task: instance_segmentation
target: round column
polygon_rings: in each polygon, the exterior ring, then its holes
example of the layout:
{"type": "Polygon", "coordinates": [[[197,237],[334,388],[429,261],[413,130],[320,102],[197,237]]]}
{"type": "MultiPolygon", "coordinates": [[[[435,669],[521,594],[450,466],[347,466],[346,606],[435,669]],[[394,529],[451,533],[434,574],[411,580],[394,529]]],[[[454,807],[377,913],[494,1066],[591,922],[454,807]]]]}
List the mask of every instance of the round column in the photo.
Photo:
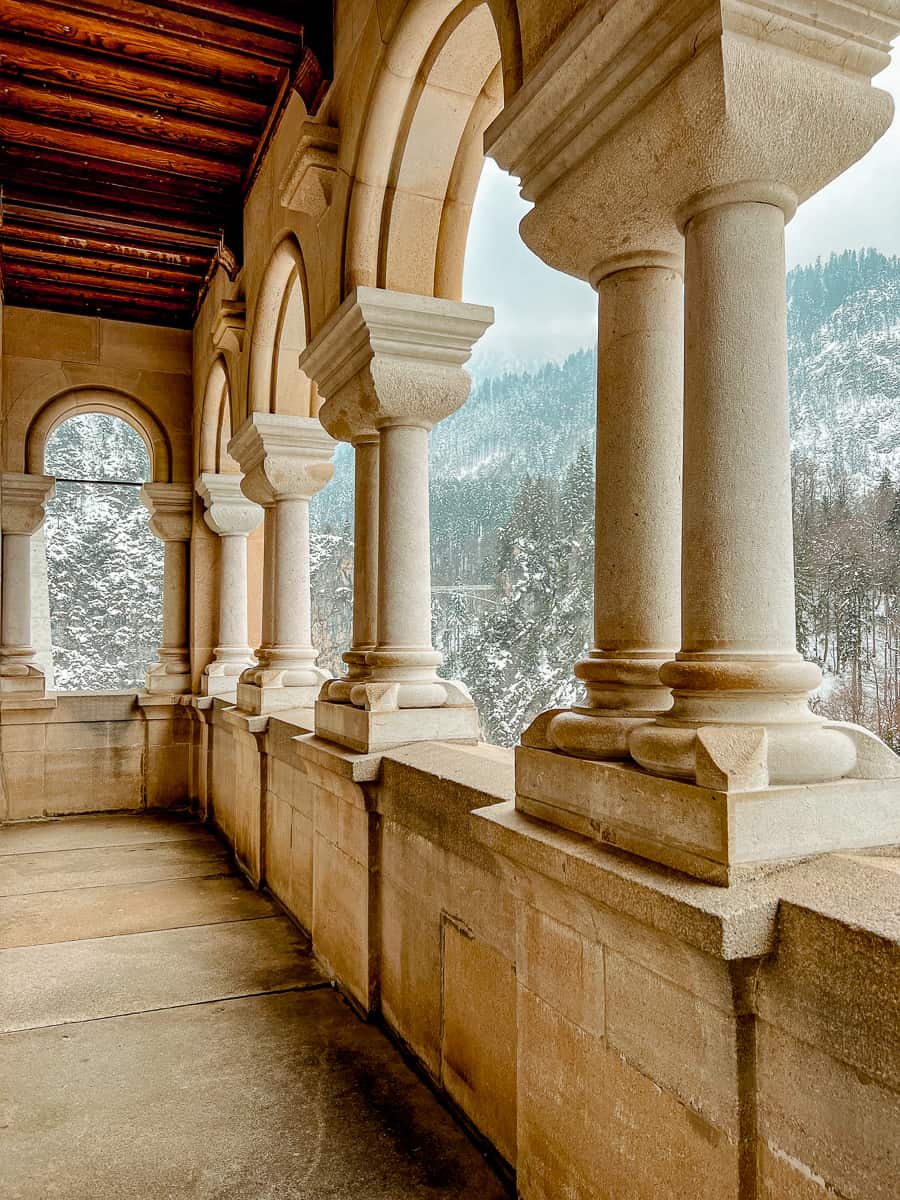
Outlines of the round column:
{"type": "Polygon", "coordinates": [[[659,668],[674,655],[680,641],[680,586],[683,320],[681,262],[672,255],[644,254],[612,263],[594,278],[599,294],[598,374],[595,509],[594,648],[574,669],[587,691],[587,704],[556,715],[549,724],[549,738],[557,748],[581,758],[627,759],[629,732],[671,705],[671,692],[659,682],[659,668]]]}
{"type": "Polygon", "coordinates": [[[193,487],[179,483],[149,483],[141,488],[141,502],[150,511],[150,530],[164,542],[163,617],[162,638],[156,661],[147,670],[147,691],[153,693],[183,693],[191,690],[189,615],[190,593],[189,567],[193,514],[193,487]]]}
{"type": "Polygon", "coordinates": [[[718,192],[695,205],[685,224],[685,377],[682,587],[682,647],[675,660],[662,668],[660,679],[674,689],[672,710],[631,735],[631,754],[643,767],[660,774],[691,779],[696,775],[696,729],[714,724],[764,728],[769,783],[813,782],[839,778],[853,768],[856,754],[850,739],[838,730],[825,730],[808,708],[808,694],[821,679],[819,668],[803,661],[796,649],[794,599],[784,251],[785,214],[793,213],[794,198],[782,188],[755,184],[751,190],[718,192]]]}
{"type": "Polygon", "coordinates": [[[274,506],[275,550],[273,580],[272,635],[273,643],[268,653],[267,667],[272,670],[290,670],[293,685],[314,684],[322,680],[322,672],[315,668],[316,651],[311,642],[311,602],[309,556],[309,498],[298,496],[279,497],[274,506]],[[307,666],[311,670],[309,679],[299,677],[307,666]]]}
{"type": "MultiPolygon", "coordinates": [[[[377,620],[378,642],[375,650],[366,655],[372,681],[398,683],[397,702],[399,707],[439,707],[447,701],[447,687],[437,681],[436,671],[443,656],[433,648],[431,633],[431,579],[428,443],[429,424],[396,423],[383,426],[380,431],[377,620]]],[[[351,697],[356,704],[364,698],[355,687],[351,697]]]]}
{"type": "Polygon", "coordinates": [[[231,533],[220,536],[219,620],[218,646],[215,651],[216,658],[221,661],[240,662],[246,664],[250,656],[248,641],[247,537],[246,533],[231,533]]]}
{"type": "Polygon", "coordinates": [[[354,493],[354,555],[352,633],[351,648],[341,656],[347,667],[345,675],[328,683],[322,697],[334,702],[349,702],[353,684],[369,678],[368,653],[376,648],[377,640],[379,450],[379,435],[373,430],[353,438],[355,486],[354,493]]]}
{"type": "Polygon", "coordinates": [[[378,581],[379,440],[377,434],[373,433],[354,440],[355,464],[354,535],[354,581],[352,650],[365,651],[375,648],[378,638],[378,581]]]}
{"type": "Polygon", "coordinates": [[[33,656],[31,622],[30,534],[4,533],[2,547],[2,656],[5,664],[19,658],[29,662],[33,656]]]}
{"type": "Polygon", "coordinates": [[[189,585],[189,543],[185,540],[169,538],[165,541],[164,550],[163,616],[162,639],[158,656],[160,663],[168,663],[180,671],[189,672],[189,611],[188,607],[189,585]]]}

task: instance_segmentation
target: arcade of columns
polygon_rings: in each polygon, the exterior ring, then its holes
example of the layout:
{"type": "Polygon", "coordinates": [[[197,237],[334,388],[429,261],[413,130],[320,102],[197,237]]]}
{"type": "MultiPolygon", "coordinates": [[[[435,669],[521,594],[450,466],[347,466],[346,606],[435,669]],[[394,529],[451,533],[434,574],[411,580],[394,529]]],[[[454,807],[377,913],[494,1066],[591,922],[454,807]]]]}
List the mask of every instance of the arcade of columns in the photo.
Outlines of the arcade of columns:
{"type": "MultiPolygon", "coordinates": [[[[585,690],[581,705],[541,715],[523,735],[515,758],[518,809],[716,883],[726,884],[754,866],[813,853],[900,842],[899,759],[864,729],[824,721],[807,704],[820,670],[800,658],[795,646],[786,347],[784,228],[798,206],[865,153],[891,122],[891,101],[871,84],[900,22],[889,10],[798,4],[789,11],[756,5],[674,6],[651,15],[620,2],[601,19],[597,3],[580,10],[487,130],[486,151],[520,179],[532,207],[520,230],[527,244],[550,265],[592,283],[599,295],[594,647],[574,669],[585,690]]],[[[218,645],[203,675],[203,694],[232,696],[239,711],[260,716],[314,705],[317,736],[363,754],[422,740],[476,742],[479,716],[464,682],[443,680],[431,638],[428,478],[428,430],[464,403],[470,386],[465,364],[493,314],[479,305],[357,285],[312,337],[299,362],[323,401],[317,418],[253,412],[229,442],[242,475],[205,473],[196,482],[209,528],[221,538],[218,645]],[[343,678],[330,680],[318,666],[310,631],[309,500],[330,478],[334,439],[354,446],[356,476],[353,635],[343,678]],[[262,520],[265,528],[262,643],[252,655],[247,632],[247,537],[262,520]]],[[[3,479],[3,602],[0,692],[6,702],[44,692],[30,649],[28,546],[53,485],[48,477],[8,474],[3,479]]],[[[142,490],[154,533],[165,542],[164,631],[146,689],[161,696],[190,692],[189,567],[193,490],[186,484],[152,483],[142,490]]]]}

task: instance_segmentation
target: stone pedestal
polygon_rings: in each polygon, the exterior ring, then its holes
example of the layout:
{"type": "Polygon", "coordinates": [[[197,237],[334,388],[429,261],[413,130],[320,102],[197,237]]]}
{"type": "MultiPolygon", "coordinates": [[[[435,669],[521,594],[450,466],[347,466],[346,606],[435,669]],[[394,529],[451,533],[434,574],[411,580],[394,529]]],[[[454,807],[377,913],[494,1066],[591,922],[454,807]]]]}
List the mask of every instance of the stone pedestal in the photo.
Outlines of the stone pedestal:
{"type": "Polygon", "coordinates": [[[258,525],[264,514],[260,506],[248,500],[241,491],[241,479],[238,475],[204,473],[198,482],[197,489],[206,506],[205,520],[210,529],[220,536],[220,563],[218,605],[219,617],[218,640],[213,659],[204,670],[200,691],[205,697],[234,692],[241,674],[255,665],[248,641],[247,537],[258,525]]]}
{"type": "Polygon", "coordinates": [[[55,481],[50,477],[4,472],[0,484],[0,524],[2,528],[2,593],[0,623],[0,700],[34,700],[43,698],[46,693],[45,675],[36,662],[32,639],[31,575],[31,537],[43,524],[46,502],[54,495],[55,481]]]}
{"type": "Polygon", "coordinates": [[[156,661],[147,670],[146,691],[152,694],[188,694],[192,689],[189,642],[189,560],[193,505],[193,490],[189,484],[175,483],[150,483],[142,486],[140,499],[150,514],[150,529],[164,544],[163,619],[162,640],[156,661]]]}
{"type": "Polygon", "coordinates": [[[240,710],[258,715],[283,709],[311,707],[329,674],[316,665],[317,651],[312,644],[309,548],[309,499],[332,478],[334,442],[317,419],[255,412],[234,436],[227,449],[245,473],[241,486],[245,496],[266,509],[263,596],[263,643],[257,650],[258,664],[244,671],[237,685],[237,703],[240,710]]]}
{"type": "Polygon", "coordinates": [[[437,739],[475,741],[479,738],[479,716],[464,684],[437,676],[443,656],[432,647],[428,465],[428,432],[434,424],[457,409],[468,395],[470,380],[463,368],[476,341],[492,321],[493,311],[478,306],[360,287],[351,294],[301,356],[301,365],[325,398],[321,419],[334,431],[373,428],[379,433],[377,644],[365,653],[366,677],[337,693],[343,702],[336,703],[331,687],[316,707],[316,733],[364,753],[412,741],[437,739]]]}
{"type": "MultiPolygon", "coordinates": [[[[634,662],[609,663],[602,643],[583,668],[594,710],[544,715],[527,734],[517,757],[517,803],[523,809],[715,882],[801,855],[896,841],[900,800],[900,760],[866,730],[827,722],[810,711],[808,697],[822,676],[796,652],[791,517],[783,226],[796,207],[863,155],[890,123],[890,99],[870,86],[898,26],[886,13],[841,7],[842,36],[835,39],[813,11],[727,1],[715,15],[699,9],[681,25],[648,21],[638,9],[609,18],[602,4],[591,0],[571,23],[552,50],[552,69],[536,69],[487,132],[488,151],[522,180],[522,194],[534,204],[520,226],[525,241],[550,264],[579,276],[647,252],[684,254],[684,456],[680,651],[649,677],[641,672],[639,640],[634,662]],[[672,704],[651,712],[655,684],[671,690],[672,704]],[[571,755],[620,760],[621,764],[572,760],[571,755]],[[615,721],[603,711],[628,698],[615,721]]],[[[659,611],[660,592],[633,590],[636,578],[662,579],[673,547],[665,520],[648,529],[635,519],[652,490],[650,479],[627,484],[628,498],[612,493],[598,509],[598,571],[614,562],[622,532],[624,605],[611,622],[598,575],[598,632],[612,641],[659,611]]],[[[616,371],[633,447],[653,443],[657,413],[644,394],[649,384],[666,394],[665,378],[648,371],[651,323],[632,304],[619,309],[633,328],[631,355],[605,339],[601,304],[601,418],[604,401],[602,356],[616,371]]],[[[601,419],[597,455],[610,443],[601,419]]]]}

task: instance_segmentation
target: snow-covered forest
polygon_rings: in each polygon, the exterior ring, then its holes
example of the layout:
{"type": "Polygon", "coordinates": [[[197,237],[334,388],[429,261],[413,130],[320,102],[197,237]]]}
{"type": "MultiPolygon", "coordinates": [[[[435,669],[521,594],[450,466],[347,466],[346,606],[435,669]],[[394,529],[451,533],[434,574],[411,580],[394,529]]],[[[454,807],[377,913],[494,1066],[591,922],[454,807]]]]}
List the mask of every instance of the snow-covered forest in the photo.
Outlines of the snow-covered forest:
{"type": "Polygon", "coordinates": [[[162,575],[163,544],[149,531],[147,510],[139,503],[139,485],[150,478],[149,455],[141,438],[127,423],[103,413],[74,416],[59,426],[49,438],[45,456],[45,473],[57,476],[56,497],[48,503],[45,529],[52,637],[56,687],[62,691],[125,689],[142,685],[147,666],[153,661],[161,637],[162,575]],[[68,483],[62,479],[105,480],[109,483],[68,483]]]}
{"type": "MultiPolygon", "coordinates": [[[[587,648],[591,623],[595,356],[587,350],[533,372],[477,379],[467,405],[433,432],[431,503],[435,641],[446,656],[445,674],[465,680],[480,705],[487,739],[510,745],[535,713],[575,698],[572,664],[587,648]]],[[[900,747],[900,261],[871,251],[845,254],[793,271],[788,277],[789,343],[794,469],[798,642],[803,653],[822,664],[827,679],[814,703],[829,716],[863,722],[900,747]]],[[[162,544],[149,533],[137,488],[60,484],[48,511],[47,538],[57,686],[63,689],[137,686],[159,639],[162,544]]],[[[349,645],[352,592],[352,453],[341,445],[333,482],[312,501],[314,635],[323,665],[339,671],[341,652],[349,645]]],[[[137,435],[121,422],[103,416],[74,418],[56,430],[48,450],[47,473],[81,478],[147,479],[147,454],[137,435]]]]}

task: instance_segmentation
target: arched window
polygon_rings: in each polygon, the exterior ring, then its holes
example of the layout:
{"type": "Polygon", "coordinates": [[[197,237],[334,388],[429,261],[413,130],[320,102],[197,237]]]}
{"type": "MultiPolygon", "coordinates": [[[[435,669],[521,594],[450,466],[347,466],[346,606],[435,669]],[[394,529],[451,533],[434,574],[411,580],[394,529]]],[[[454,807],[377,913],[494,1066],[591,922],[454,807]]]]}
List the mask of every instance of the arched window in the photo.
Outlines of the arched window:
{"type": "Polygon", "coordinates": [[[150,454],[143,438],[128,422],[107,413],[80,413],[60,423],[48,438],[44,451],[44,470],[57,478],[56,497],[47,505],[46,546],[55,683],[59,691],[124,690],[141,686],[147,666],[153,659],[161,634],[163,543],[152,534],[139,496],[141,484],[151,479],[150,454]]]}

